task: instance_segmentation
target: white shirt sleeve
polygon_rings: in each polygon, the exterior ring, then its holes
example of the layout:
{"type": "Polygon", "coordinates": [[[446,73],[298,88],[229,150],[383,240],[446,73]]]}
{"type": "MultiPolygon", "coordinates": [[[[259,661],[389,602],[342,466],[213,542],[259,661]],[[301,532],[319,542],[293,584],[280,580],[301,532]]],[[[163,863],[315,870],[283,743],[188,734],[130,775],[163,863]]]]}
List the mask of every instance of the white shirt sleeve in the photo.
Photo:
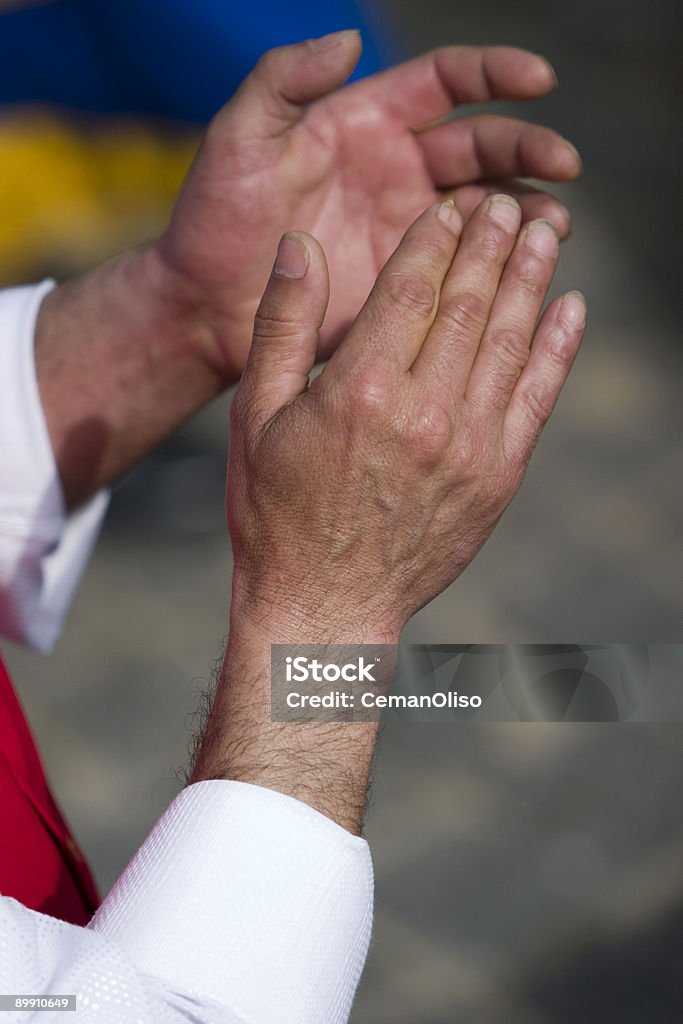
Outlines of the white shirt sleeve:
{"type": "Polygon", "coordinates": [[[51,649],[58,638],[79,581],[89,557],[108,504],[108,493],[100,492],[74,513],[66,515],[60,480],[43,413],[36,376],[34,352],[35,321],[41,301],[55,284],[49,280],[40,285],[0,291],[0,635],[45,652],[51,649]]]}
{"type": "MultiPolygon", "coordinates": [[[[299,801],[263,788],[237,782],[211,781],[189,786],[174,800],[85,929],[32,912],[10,899],[0,898],[0,992],[23,994],[76,994],[80,1021],[103,1024],[345,1024],[368,950],[372,919],[373,868],[367,843],[299,801]]],[[[34,1020],[30,1015],[9,1013],[8,1022],[34,1020]]],[[[41,1011],[36,1024],[47,1024],[53,1017],[41,1011]]]]}
{"type": "MultiPolygon", "coordinates": [[[[162,817],[86,929],[30,911],[11,899],[0,897],[0,992],[24,995],[77,994],[80,1020],[109,1024],[345,1024],[367,953],[371,929],[373,878],[368,845],[306,805],[273,791],[237,782],[214,781],[186,788],[162,817]]],[[[56,641],[106,508],[108,496],[101,492],[74,515],[67,516],[38,391],[33,350],[35,321],[40,303],[53,284],[0,292],[0,633],[45,651],[56,641]]],[[[27,1011],[8,1012],[8,1022],[34,1019],[27,1011]]],[[[41,1010],[38,1024],[47,1024],[55,1015],[41,1010]]]]}

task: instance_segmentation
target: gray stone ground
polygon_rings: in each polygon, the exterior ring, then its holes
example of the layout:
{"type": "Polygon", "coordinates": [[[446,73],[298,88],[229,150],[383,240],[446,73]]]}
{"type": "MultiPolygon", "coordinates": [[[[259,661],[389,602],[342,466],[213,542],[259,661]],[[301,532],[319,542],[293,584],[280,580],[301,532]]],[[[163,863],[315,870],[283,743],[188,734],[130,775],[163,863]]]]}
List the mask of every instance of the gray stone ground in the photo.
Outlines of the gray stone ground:
{"type": "MultiPolygon", "coordinates": [[[[674,83],[681,42],[679,7],[661,1],[648,4],[479,0],[477,4],[393,2],[384,7],[397,16],[411,52],[447,41],[517,43],[546,53],[557,67],[563,87],[532,111],[573,138],[585,157],[585,181],[560,191],[575,212],[575,234],[565,250],[556,288],[582,287],[592,311],[585,349],[518,499],[486,548],[460,580],[410,624],[407,639],[444,642],[681,642],[681,370],[679,299],[680,132],[674,83]]],[[[383,734],[368,828],[377,874],[377,919],[372,949],[353,1020],[378,1024],[593,1024],[672,1024],[682,1016],[683,842],[680,795],[683,761],[681,726],[478,725],[393,724],[383,734]]],[[[14,650],[8,654],[59,795],[105,891],[178,788],[172,770],[183,762],[189,714],[226,630],[230,561],[222,514],[226,403],[221,401],[199,418],[117,490],[108,523],[56,655],[46,660],[14,650]]]]}

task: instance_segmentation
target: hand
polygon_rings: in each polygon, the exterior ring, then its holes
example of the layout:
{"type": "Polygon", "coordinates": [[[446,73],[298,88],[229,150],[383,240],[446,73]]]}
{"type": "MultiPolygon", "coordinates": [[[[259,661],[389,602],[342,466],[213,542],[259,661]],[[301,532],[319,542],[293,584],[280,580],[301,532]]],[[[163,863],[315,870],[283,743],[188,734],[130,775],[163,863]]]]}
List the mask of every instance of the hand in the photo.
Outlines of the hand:
{"type": "Polygon", "coordinates": [[[516,181],[519,175],[560,182],[581,172],[577,152],[554,131],[497,116],[472,116],[416,133],[414,128],[444,117],[455,105],[492,99],[532,99],[555,87],[555,75],[544,58],[512,48],[446,47],[338,91],[358,61],[361,44],[357,33],[349,32],[267,52],[231,101],[212,122],[163,239],[151,250],[162,289],[178,310],[178,322],[188,310],[197,311],[205,328],[198,332],[217,371],[227,380],[239,377],[248,351],[254,316],[280,234],[291,228],[314,233],[328,256],[333,287],[319,351],[320,357],[327,357],[364,302],[379,271],[412,220],[445,190],[466,217],[488,192],[505,190],[518,197],[525,218],[548,217],[564,237],[570,229],[569,213],[557,201],[516,181]]]}
{"type": "Polygon", "coordinates": [[[253,346],[233,407],[228,489],[228,513],[235,560],[233,615],[262,620],[276,638],[293,642],[395,642],[408,618],[459,575],[484,543],[522,481],[529,458],[567,376],[581,340],[585,319],[584,299],[575,291],[553,301],[536,325],[558,258],[557,233],[547,221],[533,221],[520,230],[521,208],[512,198],[497,195],[482,203],[465,227],[451,203],[430,208],[414,223],[382,271],[365,306],[321,375],[308,385],[328,298],[328,276],[323,250],[310,235],[286,234],[256,319],[253,346]],[[289,634],[283,638],[280,624],[287,620],[289,634]]]}

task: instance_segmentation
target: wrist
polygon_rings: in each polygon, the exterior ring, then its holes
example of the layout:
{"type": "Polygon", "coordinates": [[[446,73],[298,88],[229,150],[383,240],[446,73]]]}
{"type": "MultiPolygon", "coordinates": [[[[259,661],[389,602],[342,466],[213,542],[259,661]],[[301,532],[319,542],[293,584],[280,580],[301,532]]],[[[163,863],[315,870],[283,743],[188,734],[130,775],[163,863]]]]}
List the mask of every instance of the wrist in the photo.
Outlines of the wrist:
{"type": "Polygon", "coordinates": [[[282,585],[267,587],[262,582],[256,590],[252,585],[248,573],[234,569],[231,609],[231,633],[251,643],[278,644],[398,644],[404,623],[397,614],[396,610],[379,601],[354,600],[341,582],[337,593],[330,593],[322,588],[289,587],[282,585]]]}
{"type": "Polygon", "coordinates": [[[304,588],[282,587],[277,597],[275,589],[249,586],[249,576],[238,565],[233,576],[230,635],[212,710],[190,778],[193,782],[214,778],[234,779],[273,789],[305,802],[357,835],[362,827],[368,779],[379,725],[376,721],[362,722],[290,723],[273,720],[271,701],[271,645],[277,643],[369,643],[396,644],[401,631],[387,615],[365,614],[348,600],[321,600],[321,595],[304,588]]]}
{"type": "MultiPolygon", "coordinates": [[[[331,722],[287,723],[273,720],[271,705],[271,640],[249,623],[236,620],[234,608],[229,643],[225,655],[211,712],[199,744],[190,779],[191,783],[212,779],[221,779],[245,782],[279,792],[307,804],[353,834],[361,834],[365,810],[368,781],[380,722],[331,722]]],[[[286,642],[288,627],[278,627],[280,640],[286,642]]]]}
{"type": "Polygon", "coordinates": [[[165,243],[163,238],[149,245],[141,254],[144,260],[144,274],[151,290],[169,322],[170,329],[181,334],[199,357],[220,382],[221,390],[239,381],[245,363],[251,338],[253,315],[245,328],[240,309],[223,309],[220,302],[214,301],[211,290],[196,284],[184,273],[176,268],[165,252],[165,243]]]}
{"type": "Polygon", "coordinates": [[[35,364],[42,405],[68,508],[76,507],[100,487],[112,482],[229,384],[212,354],[211,334],[195,309],[174,297],[172,285],[159,261],[154,245],[121,256],[79,278],[67,282],[46,296],[37,318],[35,334],[35,364]]]}

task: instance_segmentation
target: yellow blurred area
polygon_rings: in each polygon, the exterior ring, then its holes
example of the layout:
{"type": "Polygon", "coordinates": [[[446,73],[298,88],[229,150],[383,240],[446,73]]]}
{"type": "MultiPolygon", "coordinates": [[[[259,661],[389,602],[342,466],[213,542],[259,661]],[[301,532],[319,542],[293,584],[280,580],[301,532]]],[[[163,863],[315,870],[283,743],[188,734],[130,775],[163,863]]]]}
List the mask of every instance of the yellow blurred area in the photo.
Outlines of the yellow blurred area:
{"type": "Polygon", "coordinates": [[[130,119],[83,122],[62,118],[34,108],[22,108],[0,120],[0,285],[32,280],[43,275],[65,276],[83,269],[119,251],[157,236],[164,228],[173,201],[200,141],[196,134],[171,132],[130,119]]]}

